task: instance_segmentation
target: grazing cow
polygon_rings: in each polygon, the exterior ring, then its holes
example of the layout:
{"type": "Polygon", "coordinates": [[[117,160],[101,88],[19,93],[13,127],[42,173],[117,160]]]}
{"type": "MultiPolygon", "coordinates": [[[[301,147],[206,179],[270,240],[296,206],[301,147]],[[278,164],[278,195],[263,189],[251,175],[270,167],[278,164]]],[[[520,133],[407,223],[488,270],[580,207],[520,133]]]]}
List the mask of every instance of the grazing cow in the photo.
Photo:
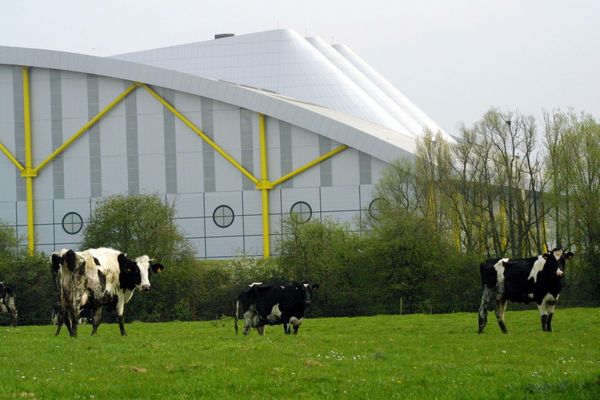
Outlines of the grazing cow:
{"type": "Polygon", "coordinates": [[[523,303],[536,302],[540,314],[543,331],[552,332],[551,324],[555,306],[558,300],[562,286],[566,260],[573,258],[573,253],[556,248],[550,252],[539,256],[525,259],[488,259],[481,264],[480,268],[483,290],[481,303],[478,314],[479,326],[479,333],[483,332],[487,322],[487,313],[488,309],[494,308],[498,323],[503,333],[507,333],[504,317],[508,300],[523,303]]]}
{"type": "Polygon", "coordinates": [[[92,335],[96,334],[101,319],[103,306],[116,310],[121,335],[126,336],[123,317],[125,304],[132,298],[135,289],[146,291],[150,290],[149,273],[154,272],[163,272],[164,266],[158,263],[152,263],[150,258],[146,255],[138,257],[134,260],[129,259],[126,255],[119,251],[111,248],[86,249],[87,253],[91,254],[96,262],[95,267],[87,272],[88,279],[87,288],[81,303],[81,314],[92,313],[92,335]]]}
{"type": "Polygon", "coordinates": [[[5,284],[4,282],[0,282],[0,314],[6,313],[10,313],[12,320],[12,324],[15,328],[17,326],[17,322],[18,314],[15,302],[15,284],[5,284]]]}
{"type": "Polygon", "coordinates": [[[256,328],[260,336],[264,334],[265,325],[283,324],[285,334],[290,334],[292,325],[296,335],[303,320],[306,307],[310,305],[313,290],[318,289],[319,285],[305,282],[301,284],[289,283],[284,285],[274,284],[253,283],[238,296],[235,315],[235,330],[238,334],[238,315],[241,307],[244,318],[244,335],[247,335],[251,327],[256,328]]]}
{"type": "Polygon", "coordinates": [[[53,314],[55,315],[57,328],[55,335],[59,334],[64,322],[71,337],[76,337],[80,306],[88,284],[87,274],[90,268],[93,268],[95,261],[89,253],[83,252],[76,252],[71,249],[62,249],[61,251],[52,253],[50,257],[51,263],[51,271],[58,293],[58,301],[53,308],[53,314]]]}

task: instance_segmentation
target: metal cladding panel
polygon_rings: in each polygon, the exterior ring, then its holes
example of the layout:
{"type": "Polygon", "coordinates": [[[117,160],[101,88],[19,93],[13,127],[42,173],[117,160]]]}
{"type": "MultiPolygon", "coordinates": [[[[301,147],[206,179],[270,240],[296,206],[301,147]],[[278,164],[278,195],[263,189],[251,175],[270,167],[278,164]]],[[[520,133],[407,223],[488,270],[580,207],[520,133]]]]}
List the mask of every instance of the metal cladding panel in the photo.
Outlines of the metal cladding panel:
{"type": "MultiPolygon", "coordinates": [[[[331,159],[332,167],[332,174],[333,186],[358,185],[360,182],[360,175],[358,153],[356,150],[348,148],[335,156],[331,159]]],[[[338,146],[336,143],[333,148],[338,146]]]]}
{"type": "Polygon", "coordinates": [[[204,238],[190,238],[189,241],[195,251],[195,253],[198,257],[202,257],[202,258],[206,257],[206,242],[204,238]]]}
{"type": "MultiPolygon", "coordinates": [[[[261,236],[246,236],[244,240],[244,253],[249,256],[263,256],[263,241],[261,236]]],[[[271,249],[273,247],[271,241],[271,249]]]]}
{"type": "Polygon", "coordinates": [[[237,256],[243,253],[243,249],[244,245],[243,239],[240,235],[239,237],[231,237],[209,238],[206,239],[207,253],[207,258],[224,258],[237,256]]]}
{"type": "Polygon", "coordinates": [[[13,200],[4,202],[5,201],[0,201],[0,223],[4,223],[10,225],[15,225],[17,222],[17,218],[16,211],[17,213],[16,203],[13,198],[13,200]]]}
{"type": "MultiPolygon", "coordinates": [[[[9,201],[16,201],[16,184],[15,186],[16,179],[20,179],[19,176],[20,174],[18,168],[6,158],[2,155],[0,158],[0,188],[3,188],[0,191],[0,202],[9,201]]],[[[0,215],[0,219],[2,218],[0,215]]]]}
{"type": "MultiPolygon", "coordinates": [[[[214,140],[228,155],[241,164],[241,142],[240,119],[240,112],[239,108],[228,105],[218,102],[213,102],[213,124],[214,140]]],[[[242,190],[242,174],[232,164],[219,154],[215,152],[215,182],[217,191],[242,190]]]]}
{"type": "MultiPolygon", "coordinates": [[[[277,179],[283,175],[281,171],[280,142],[280,127],[279,129],[280,120],[266,117],[265,121],[266,137],[266,141],[268,157],[267,159],[268,163],[267,167],[269,180],[277,179]]],[[[260,144],[258,140],[258,130],[257,128],[255,136],[256,138],[254,151],[255,153],[255,171],[257,171],[257,177],[260,177],[260,144]]],[[[255,124],[258,129],[258,118],[256,118],[255,124]]]]}
{"type": "Polygon", "coordinates": [[[194,194],[180,194],[167,196],[168,202],[175,207],[175,218],[180,219],[193,218],[197,217],[202,218],[204,214],[204,193],[196,193],[194,194]]]}
{"type": "Polygon", "coordinates": [[[308,204],[311,208],[313,214],[311,219],[315,217],[315,213],[320,213],[321,207],[319,193],[319,188],[312,187],[314,188],[298,188],[282,189],[282,216],[289,216],[292,206],[297,202],[302,201],[308,204]]]}
{"type": "MultiPolygon", "coordinates": [[[[223,192],[242,189],[242,175],[240,171],[234,167],[231,163],[221,156],[215,153],[215,167],[216,191],[223,192]]],[[[239,151],[235,152],[228,152],[228,154],[237,160],[239,160],[239,151]]]]}
{"type": "Polygon", "coordinates": [[[64,200],[58,199],[53,201],[54,225],[54,239],[58,248],[65,247],[61,244],[78,243],[82,241],[85,228],[90,217],[90,199],[66,199],[64,200]],[[75,234],[67,233],[63,227],[63,220],[68,213],[76,213],[83,219],[83,225],[81,230],[75,234]]]}
{"type": "Polygon", "coordinates": [[[150,194],[157,193],[166,193],[166,185],[164,163],[164,154],[141,154],[139,157],[139,169],[140,193],[150,194]]]}
{"type": "Polygon", "coordinates": [[[203,218],[177,218],[176,222],[183,234],[187,238],[204,238],[204,223],[203,218]]]}
{"type": "Polygon", "coordinates": [[[243,234],[242,217],[241,219],[242,209],[242,199],[241,192],[220,192],[206,193],[205,197],[206,227],[206,233],[207,237],[239,236],[243,234]],[[233,221],[230,226],[222,227],[218,226],[215,222],[213,215],[216,209],[221,206],[226,206],[232,209],[234,216],[233,221]]]}
{"type": "MultiPolygon", "coordinates": [[[[89,152],[89,147],[84,147],[79,149],[79,154],[70,156],[64,158],[64,197],[67,198],[91,197],[90,174],[90,165],[87,156],[89,152]]],[[[82,140],[82,142],[87,142],[87,140],[82,140]]],[[[73,153],[75,149],[71,149],[73,153]]]]}
{"type": "Polygon", "coordinates": [[[376,158],[372,157],[372,182],[374,183],[378,182],[385,172],[385,171],[389,166],[389,164],[382,161],[376,158]]]}
{"type": "MultiPolygon", "coordinates": [[[[123,80],[110,78],[102,76],[99,77],[99,108],[102,110],[120,95],[124,90],[126,84],[123,80]]],[[[112,108],[107,115],[103,118],[110,117],[125,116],[125,112],[124,101],[121,101],[117,106],[112,108]]]]}
{"type": "MultiPolygon", "coordinates": [[[[62,100],[63,104],[62,111],[64,120],[75,119],[84,119],[86,123],[88,118],[87,97],[87,78],[86,74],[76,73],[65,71],[61,71],[62,100]]],[[[67,134],[72,131],[66,131],[67,134]]]]}
{"type": "Polygon", "coordinates": [[[178,192],[183,194],[186,193],[194,193],[203,191],[202,173],[203,163],[201,153],[178,153],[177,158],[177,178],[178,192]]]}
{"type": "Polygon", "coordinates": [[[359,190],[357,185],[353,185],[351,186],[329,187],[321,188],[321,204],[323,212],[331,212],[348,211],[360,209],[360,199],[359,190]]]}
{"type": "Polygon", "coordinates": [[[373,196],[376,196],[376,190],[375,185],[361,185],[360,188],[360,202],[361,208],[360,206],[360,210],[367,209],[372,201],[375,197],[373,196]]]}
{"type": "MultiPolygon", "coordinates": [[[[262,209],[261,191],[256,190],[254,191],[243,191],[243,206],[245,215],[261,215],[262,209]]],[[[275,194],[272,189],[269,194],[269,202],[272,206],[275,194]]]]}

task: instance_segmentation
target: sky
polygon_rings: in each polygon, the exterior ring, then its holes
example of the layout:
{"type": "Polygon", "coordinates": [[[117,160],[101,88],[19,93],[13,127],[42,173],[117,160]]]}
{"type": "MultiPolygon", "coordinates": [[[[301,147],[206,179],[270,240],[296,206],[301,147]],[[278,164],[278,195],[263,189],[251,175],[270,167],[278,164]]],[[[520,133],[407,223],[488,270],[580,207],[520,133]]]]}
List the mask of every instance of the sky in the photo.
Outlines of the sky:
{"type": "Polygon", "coordinates": [[[345,44],[356,52],[447,132],[457,134],[461,126],[473,126],[492,106],[504,111],[517,111],[541,121],[543,111],[558,109],[589,113],[600,121],[600,0],[361,0],[251,0],[51,0],[5,0],[0,2],[0,45],[58,50],[100,56],[213,39],[215,33],[243,34],[282,28],[293,29],[305,37],[319,36],[331,44],[345,44]]]}

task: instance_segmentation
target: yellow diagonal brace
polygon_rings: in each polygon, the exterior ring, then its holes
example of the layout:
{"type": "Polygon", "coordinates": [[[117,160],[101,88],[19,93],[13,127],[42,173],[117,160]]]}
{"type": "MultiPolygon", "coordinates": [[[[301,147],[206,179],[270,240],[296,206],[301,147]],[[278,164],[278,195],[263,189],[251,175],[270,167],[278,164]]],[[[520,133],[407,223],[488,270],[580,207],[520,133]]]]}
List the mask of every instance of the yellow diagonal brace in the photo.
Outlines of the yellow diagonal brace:
{"type": "Polygon", "coordinates": [[[176,109],[166,100],[146,84],[141,84],[146,90],[166,108],[178,118],[194,132],[237,169],[255,184],[256,184],[260,181],[255,177],[238,162],[228,154],[199,128],[176,109]]]}
{"type": "Polygon", "coordinates": [[[263,258],[270,258],[270,245],[269,212],[269,190],[273,187],[268,184],[268,170],[267,155],[266,136],[265,117],[263,114],[259,114],[259,134],[260,154],[261,176],[261,186],[262,214],[263,236],[263,258]]]}
{"type": "Polygon", "coordinates": [[[348,145],[342,145],[324,154],[316,159],[293,171],[276,180],[271,182],[272,186],[276,186],[288,180],[310,168],[330,158],[348,148],[348,145]]]}
{"type": "Polygon", "coordinates": [[[21,172],[24,170],[24,166],[15,158],[5,146],[0,143],[0,151],[2,151],[6,156],[21,172]]]}
{"type": "Polygon", "coordinates": [[[134,83],[127,88],[95,116],[90,120],[81,128],[36,167],[34,169],[34,173],[38,173],[43,168],[52,160],[62,152],[78,138],[95,124],[107,113],[112,109],[140,85],[136,83],[134,83]]]}

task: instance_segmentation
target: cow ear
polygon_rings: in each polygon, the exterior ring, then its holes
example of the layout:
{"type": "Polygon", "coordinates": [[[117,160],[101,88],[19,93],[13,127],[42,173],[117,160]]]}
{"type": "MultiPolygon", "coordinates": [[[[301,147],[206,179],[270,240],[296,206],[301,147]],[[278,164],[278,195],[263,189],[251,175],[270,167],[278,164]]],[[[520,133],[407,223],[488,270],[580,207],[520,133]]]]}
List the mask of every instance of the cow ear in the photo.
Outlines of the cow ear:
{"type": "Polygon", "coordinates": [[[570,259],[574,257],[574,253],[570,252],[568,252],[564,254],[565,259],[569,260],[570,259]]]}
{"type": "Polygon", "coordinates": [[[62,257],[56,253],[51,254],[52,271],[56,273],[60,268],[60,265],[62,261],[62,257]]]}
{"type": "Polygon", "coordinates": [[[163,271],[165,267],[162,264],[158,263],[154,263],[150,265],[153,272],[158,273],[164,272],[163,271]]]}
{"type": "Polygon", "coordinates": [[[548,259],[549,255],[548,253],[544,253],[543,255],[542,253],[542,257],[546,260],[548,259]]]}
{"type": "Polygon", "coordinates": [[[315,290],[319,289],[320,285],[318,284],[313,284],[312,287],[313,290],[315,290]]]}
{"type": "Polygon", "coordinates": [[[75,269],[77,264],[76,261],[77,260],[77,256],[73,250],[69,249],[65,254],[63,258],[66,262],[68,268],[71,273],[75,269]]]}
{"type": "Polygon", "coordinates": [[[129,268],[128,267],[129,265],[132,261],[127,258],[123,253],[120,253],[118,256],[118,261],[121,272],[128,272],[129,268]]]}

